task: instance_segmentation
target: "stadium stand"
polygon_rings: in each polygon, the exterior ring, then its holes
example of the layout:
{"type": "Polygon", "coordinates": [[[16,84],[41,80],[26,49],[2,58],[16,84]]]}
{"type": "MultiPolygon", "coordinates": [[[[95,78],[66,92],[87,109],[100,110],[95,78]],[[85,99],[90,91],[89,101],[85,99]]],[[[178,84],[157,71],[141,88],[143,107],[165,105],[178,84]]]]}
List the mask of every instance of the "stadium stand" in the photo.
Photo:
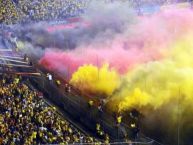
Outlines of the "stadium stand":
{"type": "MultiPolygon", "coordinates": [[[[0,128],[0,144],[57,144],[61,143],[65,144],[72,143],[92,143],[99,144],[100,142],[92,137],[86,135],[82,133],[66,120],[65,120],[58,115],[54,107],[50,107],[45,101],[42,94],[35,90],[28,87],[21,77],[17,77],[12,75],[1,75],[0,88],[0,123],[1,121],[0,128]]],[[[108,140],[105,141],[108,142],[108,140]]]]}
{"type": "MultiPolygon", "coordinates": [[[[78,16],[83,13],[85,9],[90,1],[91,0],[38,0],[29,0],[31,1],[25,0],[7,0],[5,1],[1,0],[0,7],[0,23],[10,24],[21,23],[25,23],[41,21],[58,20],[64,20],[64,19],[69,17],[78,16]]],[[[169,4],[177,1],[172,0],[151,0],[153,1],[145,0],[119,0],[122,1],[128,1],[137,9],[145,5],[150,5],[159,4],[157,5],[169,4]]],[[[191,0],[178,0],[178,2],[188,2],[191,0]]],[[[116,0],[114,0],[104,0],[107,2],[112,2],[116,0]]]]}
{"type": "Polygon", "coordinates": [[[18,17],[18,13],[15,6],[14,7],[14,3],[10,0],[5,0],[7,1],[1,0],[0,3],[0,23],[5,22],[3,23],[9,24],[13,23],[17,21],[18,21],[19,15],[18,17]]]}
{"type": "MultiPolygon", "coordinates": [[[[109,144],[109,142],[121,144],[127,144],[131,142],[131,138],[129,137],[122,139],[123,128],[120,121],[117,127],[113,122],[115,118],[108,116],[111,114],[100,113],[96,107],[92,106],[88,107],[88,102],[76,93],[72,87],[71,91],[63,92],[61,90],[65,91],[62,80],[61,85],[56,87],[54,81],[57,80],[53,75],[52,81],[44,75],[49,72],[39,72],[37,68],[33,68],[33,65],[29,64],[30,58],[27,59],[28,56],[24,55],[24,58],[19,52],[11,51],[15,49],[1,49],[0,52],[0,125],[0,144],[93,144],[97,145],[100,144],[109,144]],[[35,84],[36,80],[39,85],[35,84]],[[39,87],[43,87],[43,90],[39,87]],[[73,120],[76,119],[76,122],[73,120]]],[[[145,142],[148,144],[152,144],[152,140],[142,138],[143,140],[140,139],[138,143],[145,142]]]]}
{"type": "Polygon", "coordinates": [[[14,1],[9,0],[7,1],[2,1],[1,3],[0,18],[0,22],[5,22],[3,23],[9,24],[19,22],[41,21],[49,20],[62,19],[63,19],[67,17],[70,17],[79,15],[85,7],[87,2],[88,1],[78,0],[49,0],[51,1],[44,0],[35,1],[37,0],[31,0],[30,2],[26,0],[12,0],[14,1]]]}
{"type": "MultiPolygon", "coordinates": [[[[4,74],[0,76],[0,144],[85,144],[100,144],[102,143],[109,144],[110,140],[109,135],[104,132],[101,123],[96,123],[96,137],[90,136],[84,133],[62,116],[57,113],[57,109],[51,105],[48,104],[43,95],[43,94],[32,87],[20,76],[4,74]],[[102,135],[102,141],[95,138],[99,136],[102,135]]],[[[90,0],[29,0],[7,0],[5,1],[1,0],[0,9],[0,23],[10,24],[43,21],[56,20],[60,20],[71,17],[80,15],[84,10],[89,1],[90,0]]],[[[152,2],[143,0],[128,0],[132,3],[135,3],[135,7],[139,7],[145,3],[153,4],[154,3],[162,4],[166,3],[170,3],[173,1],[165,0],[156,0],[152,2]]],[[[93,113],[97,112],[106,124],[106,114],[99,114],[93,106],[92,100],[89,104],[91,114],[87,114],[90,120],[97,116],[93,113]]],[[[119,127],[122,121],[122,116],[117,116],[117,132],[119,131],[119,127]]],[[[67,87],[68,96],[73,95],[74,91],[70,91],[67,87]]],[[[4,39],[1,37],[2,45],[5,45],[4,39]]],[[[135,128],[135,123],[130,125],[135,128]]],[[[60,86],[60,82],[56,85],[60,86]]],[[[55,89],[59,90],[59,86],[55,89]]],[[[88,106],[84,107],[88,110],[88,106]]],[[[39,81],[37,82],[41,85],[39,81]]]]}

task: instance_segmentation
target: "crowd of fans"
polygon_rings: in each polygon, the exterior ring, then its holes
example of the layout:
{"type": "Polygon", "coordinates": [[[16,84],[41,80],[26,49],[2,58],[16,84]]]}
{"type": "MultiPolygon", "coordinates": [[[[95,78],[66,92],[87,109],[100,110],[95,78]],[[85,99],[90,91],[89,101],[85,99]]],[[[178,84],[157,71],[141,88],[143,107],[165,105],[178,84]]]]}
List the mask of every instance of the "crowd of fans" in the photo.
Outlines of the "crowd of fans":
{"type": "MultiPolygon", "coordinates": [[[[78,130],[71,124],[62,117],[57,114],[55,107],[50,107],[45,101],[43,97],[42,93],[40,93],[36,90],[29,88],[25,81],[20,77],[16,77],[12,75],[1,75],[0,78],[0,144],[24,144],[28,145],[33,144],[66,144],[75,143],[79,144],[84,143],[91,144],[100,144],[100,142],[94,138],[86,135],[78,130]]],[[[106,136],[106,143],[108,144],[109,140],[109,136],[106,136]]]]}
{"type": "Polygon", "coordinates": [[[77,16],[81,13],[82,13],[85,7],[89,0],[29,0],[5,0],[7,1],[2,1],[2,4],[0,4],[0,9],[1,7],[0,14],[0,22],[4,22],[8,24],[16,22],[21,22],[42,21],[63,19],[67,17],[77,16]]]}
{"type": "MultiPolygon", "coordinates": [[[[68,17],[77,16],[83,13],[86,7],[91,0],[0,0],[0,23],[5,22],[3,23],[9,24],[21,22],[20,23],[26,22],[39,21],[60,20],[62,20],[68,17]]],[[[122,1],[129,1],[134,7],[138,8],[145,4],[164,4],[164,3],[168,4],[174,2],[183,2],[192,1],[190,0],[119,0],[122,1]]],[[[117,0],[105,0],[103,1],[112,2],[117,0]]]]}
{"type": "Polygon", "coordinates": [[[67,17],[73,16],[77,16],[84,8],[87,0],[48,0],[50,1],[45,0],[31,1],[31,2],[24,0],[18,0],[17,7],[23,11],[25,15],[26,18],[28,19],[28,18],[34,21],[35,20],[50,20],[59,19],[63,19],[67,17]]]}
{"type": "Polygon", "coordinates": [[[17,10],[13,2],[11,1],[13,0],[0,0],[0,23],[5,22],[3,23],[10,24],[11,24],[19,20],[19,15],[17,10]]]}

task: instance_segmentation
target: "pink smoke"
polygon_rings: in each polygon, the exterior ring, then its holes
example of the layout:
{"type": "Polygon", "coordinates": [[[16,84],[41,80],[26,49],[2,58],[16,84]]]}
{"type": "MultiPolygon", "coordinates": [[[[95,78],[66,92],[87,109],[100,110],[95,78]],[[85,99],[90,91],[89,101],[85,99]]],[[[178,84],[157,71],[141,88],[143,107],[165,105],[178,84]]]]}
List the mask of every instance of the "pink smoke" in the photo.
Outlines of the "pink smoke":
{"type": "Polygon", "coordinates": [[[119,34],[113,39],[111,44],[101,44],[99,45],[94,43],[88,46],[87,45],[79,47],[74,50],[67,51],[55,50],[47,50],[44,56],[40,61],[40,63],[50,70],[55,71],[62,73],[67,73],[71,75],[77,70],[79,66],[86,64],[92,64],[98,66],[100,66],[105,63],[109,63],[110,67],[115,69],[119,72],[123,74],[136,65],[149,61],[161,59],[168,53],[170,44],[174,43],[181,37],[186,33],[190,31],[193,27],[193,11],[185,9],[178,10],[172,9],[174,10],[169,10],[158,13],[151,16],[139,18],[136,24],[127,28],[123,34],[119,34]]]}

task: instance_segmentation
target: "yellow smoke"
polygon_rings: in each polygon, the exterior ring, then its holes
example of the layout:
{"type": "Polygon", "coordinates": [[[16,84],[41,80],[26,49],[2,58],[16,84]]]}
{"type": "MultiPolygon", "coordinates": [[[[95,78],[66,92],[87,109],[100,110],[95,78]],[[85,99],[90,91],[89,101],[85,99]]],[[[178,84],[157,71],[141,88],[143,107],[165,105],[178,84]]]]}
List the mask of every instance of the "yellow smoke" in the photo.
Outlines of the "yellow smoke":
{"type": "MultiPolygon", "coordinates": [[[[123,112],[135,108],[147,118],[142,121],[147,123],[150,129],[152,124],[157,124],[151,128],[158,130],[163,130],[162,135],[173,137],[174,142],[176,134],[175,130],[181,123],[181,128],[183,127],[187,132],[180,136],[185,139],[190,132],[192,136],[193,122],[192,124],[193,116],[192,117],[193,109],[193,41],[193,34],[189,34],[186,34],[172,41],[169,46],[164,46],[163,51],[164,57],[160,60],[148,62],[144,64],[140,64],[131,69],[125,74],[121,76],[117,74],[115,70],[111,70],[108,65],[105,65],[98,69],[98,68],[92,65],[85,65],[79,68],[72,76],[71,83],[83,91],[89,92],[90,91],[99,94],[105,94],[108,98],[108,107],[113,111],[123,112]],[[162,121],[163,128],[158,128],[162,121]]],[[[170,137],[169,140],[173,140],[170,137]]]]}
{"type": "Polygon", "coordinates": [[[120,83],[118,74],[115,70],[111,69],[108,68],[110,67],[106,64],[104,64],[101,68],[91,65],[86,65],[79,67],[79,68],[72,76],[70,83],[81,90],[81,91],[88,92],[94,94],[98,94],[106,96],[110,96],[116,88],[118,88],[120,83]]]}
{"type": "MultiPolygon", "coordinates": [[[[149,106],[155,109],[161,108],[161,107],[171,103],[180,100],[180,104],[183,109],[190,105],[193,101],[193,57],[192,59],[193,53],[193,35],[188,35],[180,41],[174,44],[171,52],[168,52],[170,56],[166,59],[158,61],[150,62],[146,64],[138,66],[134,69],[128,72],[123,81],[119,92],[114,93],[111,99],[110,106],[114,108],[118,106],[118,111],[123,111],[128,110],[134,107],[139,109],[142,113],[145,107],[149,106]]],[[[171,112],[175,112],[177,108],[172,108],[171,112]]]]}
{"type": "MultiPolygon", "coordinates": [[[[110,108],[117,111],[123,111],[128,110],[132,108],[136,108],[143,112],[142,110],[147,107],[150,107],[154,109],[158,109],[168,104],[174,102],[176,103],[179,99],[183,109],[191,103],[193,103],[193,96],[192,98],[193,90],[193,58],[192,60],[193,52],[193,35],[190,34],[185,37],[171,46],[171,48],[168,48],[168,57],[158,61],[154,61],[143,64],[137,66],[131,70],[129,70],[127,74],[121,77],[115,70],[109,68],[108,64],[104,64],[101,68],[91,65],[85,65],[80,67],[72,76],[70,83],[84,92],[88,92],[94,94],[108,96],[109,104],[110,108]]],[[[171,111],[175,113],[176,109],[174,106],[171,111]]]]}

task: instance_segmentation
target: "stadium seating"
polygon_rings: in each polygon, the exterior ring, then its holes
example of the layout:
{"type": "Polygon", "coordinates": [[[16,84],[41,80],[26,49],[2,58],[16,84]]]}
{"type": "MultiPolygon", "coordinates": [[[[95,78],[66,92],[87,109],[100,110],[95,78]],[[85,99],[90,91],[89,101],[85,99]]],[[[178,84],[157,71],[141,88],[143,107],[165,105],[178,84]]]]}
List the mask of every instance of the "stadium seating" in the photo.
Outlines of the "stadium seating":
{"type": "Polygon", "coordinates": [[[100,142],[92,137],[91,136],[87,136],[83,133],[77,129],[70,123],[61,116],[57,114],[55,107],[48,105],[42,96],[42,93],[40,93],[34,89],[28,87],[21,77],[17,76],[5,75],[1,76],[0,85],[0,144],[57,144],[80,143],[92,143],[99,144],[100,142]]]}
{"type": "Polygon", "coordinates": [[[0,23],[5,22],[3,23],[9,24],[13,23],[17,21],[18,21],[19,17],[17,10],[14,4],[11,0],[7,0],[5,1],[1,0],[0,9],[0,23]]]}
{"type": "MultiPolygon", "coordinates": [[[[38,0],[7,0],[5,1],[1,0],[0,11],[0,23],[12,24],[20,22],[21,23],[35,21],[41,21],[58,20],[58,19],[62,20],[68,17],[77,16],[81,14],[85,9],[90,0],[38,0]]],[[[148,5],[155,4],[169,4],[175,1],[173,0],[150,0],[152,1],[146,0],[119,0],[122,1],[129,1],[133,6],[134,7],[138,8],[145,4],[150,4],[148,5]]],[[[188,0],[178,0],[178,2],[186,2],[190,0],[188,0]]],[[[104,0],[108,2],[112,2],[115,0],[104,0]]]]}
{"type": "Polygon", "coordinates": [[[12,0],[8,0],[6,1],[2,1],[0,13],[0,20],[1,24],[3,22],[7,24],[10,24],[18,22],[26,22],[35,21],[63,19],[67,17],[76,16],[84,9],[87,1],[79,0],[49,0],[51,1],[43,0],[31,0],[30,2],[27,0],[18,0],[10,1],[12,0]]]}

